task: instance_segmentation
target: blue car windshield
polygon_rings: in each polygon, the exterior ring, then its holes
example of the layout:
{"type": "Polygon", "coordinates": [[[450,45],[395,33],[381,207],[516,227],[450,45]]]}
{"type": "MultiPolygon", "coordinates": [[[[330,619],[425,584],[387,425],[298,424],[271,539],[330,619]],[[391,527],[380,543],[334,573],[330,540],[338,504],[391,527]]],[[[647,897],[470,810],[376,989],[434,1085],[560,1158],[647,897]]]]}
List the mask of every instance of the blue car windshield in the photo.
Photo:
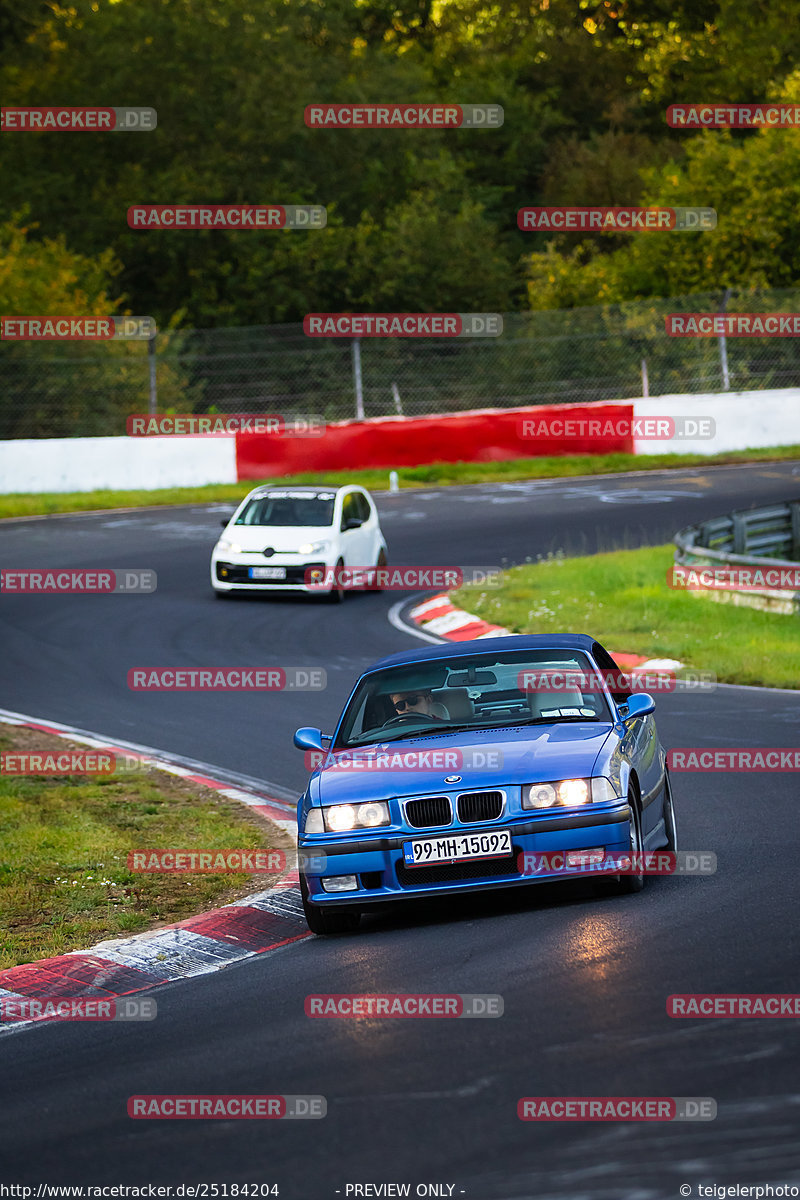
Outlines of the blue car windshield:
{"type": "Polygon", "coordinates": [[[323,527],[332,525],[335,500],[335,495],[330,492],[290,492],[277,490],[252,499],[236,518],[234,525],[286,527],[323,527]]]}
{"type": "Polygon", "coordinates": [[[580,650],[546,649],[464,656],[405,664],[365,676],[347,706],[333,749],[445,732],[449,728],[472,730],[497,728],[535,723],[613,720],[599,671],[580,650]]]}

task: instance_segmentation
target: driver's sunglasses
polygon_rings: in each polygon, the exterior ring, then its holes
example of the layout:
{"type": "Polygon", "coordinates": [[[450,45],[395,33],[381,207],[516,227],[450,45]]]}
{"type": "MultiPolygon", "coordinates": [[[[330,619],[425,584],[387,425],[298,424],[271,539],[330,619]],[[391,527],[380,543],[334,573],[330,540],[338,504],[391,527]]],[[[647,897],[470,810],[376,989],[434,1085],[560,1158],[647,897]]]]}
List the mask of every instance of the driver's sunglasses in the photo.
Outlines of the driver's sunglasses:
{"type": "Polygon", "coordinates": [[[394,702],[395,709],[399,711],[407,706],[412,707],[417,705],[422,698],[420,695],[412,695],[394,702]]]}

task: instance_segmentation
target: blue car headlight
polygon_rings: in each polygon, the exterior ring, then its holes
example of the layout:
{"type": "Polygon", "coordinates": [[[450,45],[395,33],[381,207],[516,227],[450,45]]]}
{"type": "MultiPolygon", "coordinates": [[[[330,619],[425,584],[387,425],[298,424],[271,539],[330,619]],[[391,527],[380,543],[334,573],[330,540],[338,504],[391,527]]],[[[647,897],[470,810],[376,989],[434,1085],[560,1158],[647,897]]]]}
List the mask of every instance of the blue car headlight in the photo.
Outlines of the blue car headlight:
{"type": "Polygon", "coordinates": [[[522,785],[522,807],[528,809],[545,809],[555,807],[572,807],[594,802],[610,801],[618,798],[611,781],[604,777],[596,777],[591,779],[581,778],[522,785]]]}
{"type": "Polygon", "coordinates": [[[327,832],[345,832],[356,829],[375,828],[390,824],[389,804],[384,801],[372,801],[367,803],[334,805],[322,808],[311,808],[306,817],[304,831],[306,835],[327,832]]]}

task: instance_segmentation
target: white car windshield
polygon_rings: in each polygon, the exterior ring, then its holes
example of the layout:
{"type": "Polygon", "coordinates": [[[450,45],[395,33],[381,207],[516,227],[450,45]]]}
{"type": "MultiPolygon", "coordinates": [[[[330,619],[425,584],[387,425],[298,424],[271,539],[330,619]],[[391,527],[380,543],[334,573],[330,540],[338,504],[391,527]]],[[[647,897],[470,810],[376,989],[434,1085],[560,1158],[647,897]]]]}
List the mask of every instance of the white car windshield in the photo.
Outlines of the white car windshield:
{"type": "Polygon", "coordinates": [[[235,520],[234,525],[286,527],[323,527],[332,525],[335,500],[335,494],[330,492],[301,492],[272,491],[252,498],[235,520]]]}
{"type": "Polygon", "coordinates": [[[489,729],[537,723],[577,721],[607,721],[612,719],[599,671],[582,652],[573,649],[546,649],[465,656],[406,664],[368,675],[357,689],[345,713],[334,749],[432,734],[450,729],[489,729]]]}

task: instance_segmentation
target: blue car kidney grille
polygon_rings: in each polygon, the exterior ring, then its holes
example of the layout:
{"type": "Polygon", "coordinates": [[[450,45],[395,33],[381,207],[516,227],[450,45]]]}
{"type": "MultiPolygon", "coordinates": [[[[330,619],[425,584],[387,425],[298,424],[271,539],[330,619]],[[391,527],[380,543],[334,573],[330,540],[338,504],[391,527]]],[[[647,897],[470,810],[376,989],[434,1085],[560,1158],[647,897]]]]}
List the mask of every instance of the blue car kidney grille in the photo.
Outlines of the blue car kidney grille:
{"type": "Polygon", "coordinates": [[[413,828],[424,828],[451,824],[451,812],[449,800],[445,797],[433,797],[409,801],[406,805],[406,814],[408,822],[413,828]]]}
{"type": "Polygon", "coordinates": [[[458,797],[458,817],[461,822],[472,823],[495,820],[502,813],[503,799],[502,793],[497,791],[488,791],[463,794],[458,797]]]}

